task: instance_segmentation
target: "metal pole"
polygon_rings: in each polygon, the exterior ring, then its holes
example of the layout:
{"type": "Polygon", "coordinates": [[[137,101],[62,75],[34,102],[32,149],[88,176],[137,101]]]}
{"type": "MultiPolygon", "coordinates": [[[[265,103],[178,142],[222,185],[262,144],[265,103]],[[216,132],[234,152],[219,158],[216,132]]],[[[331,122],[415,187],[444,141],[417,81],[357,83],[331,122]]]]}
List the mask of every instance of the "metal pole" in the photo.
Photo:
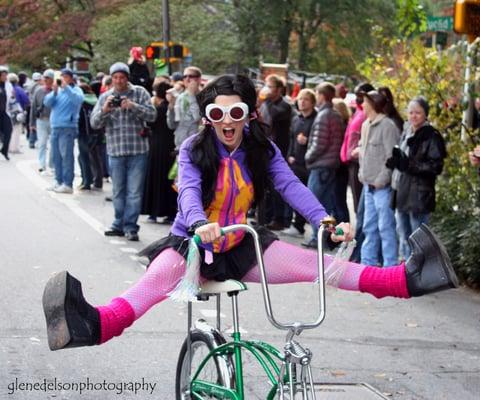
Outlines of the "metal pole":
{"type": "Polygon", "coordinates": [[[162,0],[163,26],[163,39],[165,56],[165,60],[168,70],[168,74],[171,75],[172,71],[171,72],[170,53],[170,48],[169,44],[170,40],[170,35],[169,12],[169,4],[168,0],[162,0]]]}

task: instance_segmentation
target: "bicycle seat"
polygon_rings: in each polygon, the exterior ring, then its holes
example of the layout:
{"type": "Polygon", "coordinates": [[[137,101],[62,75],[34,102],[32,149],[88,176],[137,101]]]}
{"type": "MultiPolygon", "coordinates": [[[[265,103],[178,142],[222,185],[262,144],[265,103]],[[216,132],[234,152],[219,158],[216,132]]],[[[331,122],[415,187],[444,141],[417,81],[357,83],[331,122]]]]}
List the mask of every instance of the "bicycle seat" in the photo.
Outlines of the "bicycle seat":
{"type": "Polygon", "coordinates": [[[199,290],[199,294],[211,294],[211,295],[223,293],[238,292],[242,291],[247,290],[247,286],[242,282],[236,280],[232,280],[221,281],[223,282],[213,281],[207,281],[202,284],[199,290]]]}

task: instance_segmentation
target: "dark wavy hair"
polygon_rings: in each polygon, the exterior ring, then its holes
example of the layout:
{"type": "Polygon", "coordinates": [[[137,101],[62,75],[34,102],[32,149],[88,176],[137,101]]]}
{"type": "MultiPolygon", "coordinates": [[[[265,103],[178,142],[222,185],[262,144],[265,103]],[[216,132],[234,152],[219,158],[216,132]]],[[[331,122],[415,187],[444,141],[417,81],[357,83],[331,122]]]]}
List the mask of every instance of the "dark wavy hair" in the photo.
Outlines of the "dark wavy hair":
{"type": "Polygon", "coordinates": [[[401,132],[403,129],[404,121],[400,114],[395,106],[394,101],[393,95],[391,91],[388,87],[383,86],[378,88],[378,92],[382,94],[388,100],[383,111],[389,118],[391,118],[399,129],[401,132]]]}
{"type": "MultiPolygon", "coordinates": [[[[248,134],[245,134],[241,145],[246,154],[246,166],[252,180],[254,188],[255,201],[259,203],[264,199],[265,189],[269,183],[268,172],[268,165],[274,154],[274,149],[266,135],[265,125],[255,118],[249,121],[248,134]]],[[[193,163],[198,166],[202,174],[202,203],[205,208],[209,206],[214,197],[220,160],[215,139],[215,129],[210,125],[206,125],[192,144],[191,157],[193,163]]],[[[255,86],[248,77],[240,75],[222,75],[206,85],[204,89],[196,95],[202,117],[206,117],[205,110],[207,105],[214,102],[216,97],[220,95],[238,95],[248,106],[250,116],[254,116],[256,112],[256,93],[255,86]]]]}

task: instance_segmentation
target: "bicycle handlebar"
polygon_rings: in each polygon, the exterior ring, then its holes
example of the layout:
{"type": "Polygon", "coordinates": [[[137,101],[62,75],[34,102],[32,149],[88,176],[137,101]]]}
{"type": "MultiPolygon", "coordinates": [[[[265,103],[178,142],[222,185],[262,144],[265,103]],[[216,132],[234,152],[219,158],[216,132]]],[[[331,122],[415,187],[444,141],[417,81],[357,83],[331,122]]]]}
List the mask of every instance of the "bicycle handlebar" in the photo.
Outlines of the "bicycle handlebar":
{"type": "MultiPolygon", "coordinates": [[[[318,251],[317,255],[319,295],[319,315],[315,321],[307,322],[280,322],[274,317],[270,297],[268,284],[265,269],[262,250],[258,233],[251,226],[243,224],[237,224],[228,226],[222,228],[222,235],[239,230],[245,231],[251,234],[254,240],[255,251],[258,265],[260,269],[262,289],[265,307],[268,319],[277,329],[294,330],[296,334],[305,329],[312,329],[318,327],[323,321],[325,317],[325,291],[324,268],[324,264],[323,233],[327,227],[330,228],[334,227],[336,223],[334,217],[328,217],[322,220],[317,239],[318,251]]],[[[194,239],[197,244],[201,244],[201,240],[198,235],[194,235],[194,239]]],[[[342,236],[343,232],[339,227],[335,233],[342,236]]]]}

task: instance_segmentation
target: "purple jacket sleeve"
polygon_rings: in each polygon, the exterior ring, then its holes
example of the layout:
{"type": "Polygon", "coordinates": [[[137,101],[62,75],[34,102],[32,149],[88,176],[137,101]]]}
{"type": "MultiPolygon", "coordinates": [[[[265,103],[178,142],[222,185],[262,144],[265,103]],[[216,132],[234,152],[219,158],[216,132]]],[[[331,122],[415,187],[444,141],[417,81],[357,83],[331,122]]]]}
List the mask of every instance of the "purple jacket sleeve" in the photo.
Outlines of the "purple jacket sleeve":
{"type": "Polygon", "coordinates": [[[280,151],[276,145],[272,143],[276,153],[270,162],[269,169],[269,173],[275,188],[286,202],[303,216],[312,224],[319,226],[322,219],[328,215],[324,208],[313,194],[294,174],[284,159],[280,151]]]}
{"type": "Polygon", "coordinates": [[[179,173],[178,178],[178,186],[179,190],[178,199],[178,207],[185,220],[186,226],[189,227],[196,222],[203,220],[208,220],[202,205],[201,174],[200,170],[192,162],[189,155],[193,136],[183,143],[180,149],[178,159],[178,169],[179,173]]]}

